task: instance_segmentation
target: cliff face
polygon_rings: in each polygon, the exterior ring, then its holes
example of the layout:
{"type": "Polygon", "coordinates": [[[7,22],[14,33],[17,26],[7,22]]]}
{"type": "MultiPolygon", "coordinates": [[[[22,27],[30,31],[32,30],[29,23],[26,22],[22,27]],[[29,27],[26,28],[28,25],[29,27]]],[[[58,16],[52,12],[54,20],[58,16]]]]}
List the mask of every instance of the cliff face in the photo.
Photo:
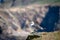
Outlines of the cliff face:
{"type": "MultiPolygon", "coordinates": [[[[59,15],[59,7],[58,6],[51,6],[47,4],[41,5],[40,4],[32,4],[32,5],[28,5],[23,7],[10,7],[10,8],[0,8],[0,28],[1,30],[0,30],[2,34],[0,34],[1,35],[0,38],[1,38],[1,40],[3,39],[4,40],[6,39],[7,40],[7,39],[10,39],[10,40],[13,39],[13,40],[17,40],[17,39],[24,40],[28,37],[28,35],[30,35],[33,32],[37,31],[39,29],[40,30],[41,29],[42,31],[46,31],[49,30],[50,31],[51,29],[50,28],[52,25],[50,25],[51,23],[53,24],[53,28],[56,22],[54,21],[57,18],[58,21],[58,15],[59,15]],[[56,7],[58,7],[57,9],[56,7]],[[56,10],[58,10],[57,12],[56,10]],[[4,38],[2,36],[4,36],[4,38]],[[54,10],[54,9],[56,9],[54,10]],[[51,11],[51,10],[53,10],[51,11]],[[56,15],[56,14],[58,14],[56,15]],[[14,39],[14,38],[16,38],[14,39]],[[54,11],[55,11],[55,12],[54,11]],[[23,39],[24,38],[24,39],[23,39]]],[[[60,24],[59,24],[60,25],[60,24]]]]}
{"type": "MultiPolygon", "coordinates": [[[[46,13],[48,10],[48,8],[43,7],[45,6],[41,7],[40,5],[29,5],[31,6],[27,6],[23,8],[16,8],[18,7],[15,8],[3,9],[0,10],[0,15],[2,18],[3,19],[7,22],[4,22],[8,24],[7,25],[11,26],[11,25],[15,27],[16,25],[17,27],[15,28],[20,27],[19,31],[22,27],[23,24],[23,28],[25,24],[24,23],[24,22],[29,26],[30,22],[33,21],[33,22],[36,21],[39,23],[41,23],[42,19],[44,18],[46,13]],[[38,17],[38,18],[37,19],[37,17],[38,17]]],[[[15,30],[17,30],[16,28],[15,30]]],[[[28,27],[28,28],[29,28],[29,27],[28,27]]]]}
{"type": "MultiPolygon", "coordinates": [[[[20,38],[22,40],[22,39],[25,40],[28,37],[28,35],[30,35],[33,32],[37,31],[39,29],[42,28],[39,25],[45,16],[45,14],[48,11],[48,8],[45,8],[44,6],[43,7],[39,5],[36,4],[36,5],[35,4],[33,5],[26,6],[21,8],[20,7],[5,8],[4,9],[2,8],[0,9],[0,28],[1,30],[0,31],[2,31],[1,37],[0,37],[1,39],[8,39],[9,38],[9,39],[13,39],[13,38],[11,38],[13,35],[14,37],[19,37],[20,36],[20,38]],[[2,36],[4,36],[4,38],[2,38],[2,36]],[[7,37],[9,37],[7,38],[7,37]],[[24,38],[24,39],[23,38],[24,38]]],[[[18,38],[19,39],[19,38],[18,38]]]]}

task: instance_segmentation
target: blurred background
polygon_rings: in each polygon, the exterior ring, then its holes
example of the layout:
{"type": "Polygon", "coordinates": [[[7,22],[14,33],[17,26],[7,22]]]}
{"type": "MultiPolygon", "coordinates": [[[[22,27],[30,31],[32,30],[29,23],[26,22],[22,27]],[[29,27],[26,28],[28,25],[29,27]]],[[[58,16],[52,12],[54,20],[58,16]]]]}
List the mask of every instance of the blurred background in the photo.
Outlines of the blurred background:
{"type": "Polygon", "coordinates": [[[60,38],[60,0],[0,0],[0,33],[1,37],[0,35],[0,40],[60,40],[59,36],[60,38]]]}

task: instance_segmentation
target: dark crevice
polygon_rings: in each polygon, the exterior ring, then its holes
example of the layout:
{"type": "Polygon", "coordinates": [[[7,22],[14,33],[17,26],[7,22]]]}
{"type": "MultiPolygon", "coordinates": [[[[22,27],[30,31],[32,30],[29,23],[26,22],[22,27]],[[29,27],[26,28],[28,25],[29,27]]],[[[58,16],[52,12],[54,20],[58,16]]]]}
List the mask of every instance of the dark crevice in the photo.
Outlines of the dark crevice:
{"type": "Polygon", "coordinates": [[[0,26],[0,34],[2,34],[2,28],[0,26]]]}

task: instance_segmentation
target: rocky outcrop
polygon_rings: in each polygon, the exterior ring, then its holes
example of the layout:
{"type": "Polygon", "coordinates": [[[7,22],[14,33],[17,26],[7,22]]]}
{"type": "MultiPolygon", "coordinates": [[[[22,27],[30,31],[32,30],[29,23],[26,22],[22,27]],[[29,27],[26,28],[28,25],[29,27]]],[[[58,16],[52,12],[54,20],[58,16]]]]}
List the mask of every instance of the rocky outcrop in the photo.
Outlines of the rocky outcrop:
{"type": "MultiPolygon", "coordinates": [[[[47,29],[40,26],[40,25],[43,20],[48,12],[49,10],[49,5],[45,4],[47,5],[43,5],[33,4],[35,5],[30,5],[22,7],[18,7],[6,8],[0,8],[0,31],[1,31],[0,35],[1,35],[0,38],[4,40],[7,39],[5,40],[10,39],[11,40],[15,40],[19,39],[20,40],[25,40],[28,36],[29,35],[33,32],[33,33],[37,31],[39,29],[43,29],[41,30],[47,29]],[[18,39],[14,39],[15,38],[16,38],[18,39]],[[1,34],[1,33],[2,33],[3,34],[1,34]],[[3,36],[5,37],[2,37],[3,36]],[[23,38],[24,38],[25,39],[23,39],[23,38]]],[[[51,8],[53,7],[51,6],[50,6],[51,8]]],[[[49,17],[50,17],[50,16],[49,15],[49,17]]],[[[45,21],[45,23],[46,23],[46,22],[45,21]]]]}

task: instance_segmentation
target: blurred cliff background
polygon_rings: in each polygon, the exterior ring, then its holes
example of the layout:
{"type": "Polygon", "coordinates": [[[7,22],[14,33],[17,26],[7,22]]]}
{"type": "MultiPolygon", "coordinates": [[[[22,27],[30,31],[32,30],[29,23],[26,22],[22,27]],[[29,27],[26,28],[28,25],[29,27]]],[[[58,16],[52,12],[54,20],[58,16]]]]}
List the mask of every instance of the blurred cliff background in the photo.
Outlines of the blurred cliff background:
{"type": "Polygon", "coordinates": [[[0,0],[0,40],[60,40],[60,37],[59,39],[60,35],[60,0],[0,0]],[[36,35],[38,36],[33,36],[36,35]]]}

